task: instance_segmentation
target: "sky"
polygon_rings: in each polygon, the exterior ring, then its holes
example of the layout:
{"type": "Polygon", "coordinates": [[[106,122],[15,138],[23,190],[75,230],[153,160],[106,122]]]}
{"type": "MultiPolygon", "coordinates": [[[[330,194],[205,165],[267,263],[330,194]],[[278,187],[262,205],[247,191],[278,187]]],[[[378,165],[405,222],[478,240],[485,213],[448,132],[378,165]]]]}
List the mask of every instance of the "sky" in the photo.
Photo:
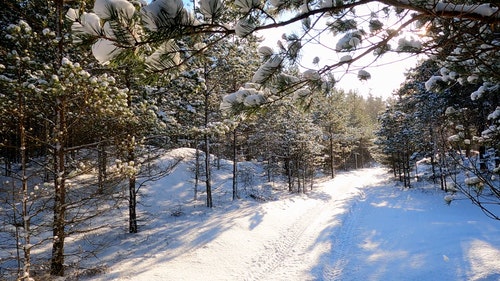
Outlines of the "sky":
{"type": "MultiPolygon", "coordinates": [[[[345,69],[340,69],[334,73],[335,78],[339,80],[337,87],[347,91],[352,90],[357,92],[366,97],[370,94],[374,96],[386,99],[391,97],[394,90],[398,89],[400,85],[405,79],[405,72],[417,64],[417,58],[408,55],[391,53],[385,55],[365,69],[371,74],[371,79],[364,81],[360,81],[357,77],[357,72],[363,64],[363,66],[371,63],[374,57],[370,55],[351,66],[350,71],[346,72],[345,69]]],[[[340,57],[346,54],[338,54],[333,51],[317,45],[307,44],[302,51],[302,65],[314,69],[319,69],[311,63],[316,56],[321,58],[320,64],[331,64],[339,61],[340,57]]],[[[300,24],[293,24],[288,26],[279,28],[267,29],[257,34],[265,39],[261,44],[276,49],[277,47],[276,43],[281,37],[283,33],[290,33],[301,29],[300,24]]],[[[335,45],[338,39],[330,34],[330,37],[323,35],[323,40],[328,40],[331,46],[335,45]]],[[[358,7],[357,12],[361,14],[365,8],[363,7],[358,7]]],[[[188,1],[184,0],[185,5],[192,6],[192,1],[188,1]]],[[[369,9],[364,12],[367,13],[371,12],[369,9]]]]}
{"type": "MultiPolygon", "coordinates": [[[[388,53],[383,56],[373,63],[374,56],[370,54],[351,65],[348,73],[344,67],[338,69],[334,73],[335,78],[339,81],[337,86],[347,91],[352,89],[365,96],[371,94],[385,99],[391,97],[394,90],[398,89],[400,85],[405,79],[405,72],[417,64],[418,58],[405,54],[388,53]],[[360,81],[357,77],[357,73],[361,66],[365,66],[369,64],[371,65],[364,69],[371,74],[371,79],[364,81],[360,81]]],[[[333,64],[338,62],[342,56],[348,53],[339,53],[316,44],[306,44],[302,51],[302,66],[314,69],[318,69],[326,64],[333,64]],[[313,58],[317,56],[320,57],[319,67],[312,64],[313,58]]],[[[276,43],[281,37],[283,33],[292,33],[301,34],[301,24],[297,23],[284,27],[269,29],[262,32],[258,35],[265,37],[261,45],[266,45],[276,49],[276,43]]],[[[342,35],[335,36],[330,33],[326,33],[321,36],[321,42],[328,45],[333,49],[342,35]]],[[[358,7],[356,11],[359,15],[368,14],[380,7],[367,6],[365,7],[358,7]]],[[[388,18],[391,21],[397,21],[397,19],[388,18]]],[[[393,46],[398,44],[393,42],[393,46]]]]}

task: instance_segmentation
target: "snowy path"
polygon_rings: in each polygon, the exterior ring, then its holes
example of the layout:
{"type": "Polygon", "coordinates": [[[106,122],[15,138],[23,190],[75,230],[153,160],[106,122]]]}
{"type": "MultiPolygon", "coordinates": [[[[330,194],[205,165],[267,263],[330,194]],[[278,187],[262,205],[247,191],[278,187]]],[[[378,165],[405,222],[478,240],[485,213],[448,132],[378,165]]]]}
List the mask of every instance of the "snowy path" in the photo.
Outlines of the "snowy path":
{"type": "Polygon", "coordinates": [[[457,203],[464,205],[451,208],[443,204],[442,196],[421,191],[403,191],[384,182],[388,176],[382,168],[371,168],[338,175],[334,180],[319,185],[314,191],[302,196],[295,195],[272,202],[244,205],[231,209],[215,209],[207,214],[195,217],[191,214],[163,227],[156,226],[138,236],[133,244],[140,249],[127,250],[121,255],[128,257],[110,268],[109,273],[91,280],[204,280],[379,280],[500,280],[500,227],[498,222],[486,219],[475,207],[464,201],[457,203]],[[452,237],[447,233],[450,228],[460,236],[452,237]],[[152,241],[154,246],[144,246],[152,241]]]}

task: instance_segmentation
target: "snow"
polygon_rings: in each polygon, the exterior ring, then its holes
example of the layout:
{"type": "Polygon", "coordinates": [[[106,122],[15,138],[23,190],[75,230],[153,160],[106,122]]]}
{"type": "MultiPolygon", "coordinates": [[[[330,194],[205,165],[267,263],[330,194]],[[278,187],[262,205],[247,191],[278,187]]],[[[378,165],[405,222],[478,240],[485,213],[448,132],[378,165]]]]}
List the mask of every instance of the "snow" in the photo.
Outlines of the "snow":
{"type": "Polygon", "coordinates": [[[341,51],[350,50],[350,49],[358,47],[361,43],[361,39],[362,35],[360,31],[355,31],[353,32],[347,33],[341,38],[339,40],[336,44],[335,50],[339,52],[341,51]]]}
{"type": "Polygon", "coordinates": [[[200,0],[199,2],[201,14],[202,13],[207,19],[211,19],[214,15],[220,14],[222,10],[222,2],[219,0],[200,0]]]}
{"type": "Polygon", "coordinates": [[[101,32],[101,25],[100,18],[94,13],[83,13],[81,17],[80,18],[81,23],[75,21],[72,25],[72,30],[78,33],[82,33],[89,34],[95,36],[99,36],[101,32]]]}
{"type": "Polygon", "coordinates": [[[259,0],[236,0],[234,3],[239,9],[243,14],[247,13],[252,9],[260,6],[261,5],[261,1],[259,0]]]}
{"type": "Polygon", "coordinates": [[[316,81],[321,79],[320,73],[318,73],[318,71],[310,69],[307,70],[306,70],[302,73],[303,77],[307,80],[311,80],[316,81]]]}
{"type": "Polygon", "coordinates": [[[500,17],[498,13],[499,9],[488,3],[484,4],[476,5],[469,5],[459,4],[457,5],[450,3],[439,2],[434,5],[434,10],[437,12],[453,12],[470,13],[479,15],[485,17],[492,17],[490,16],[500,17]]]}
{"type": "Polygon", "coordinates": [[[348,62],[352,60],[352,56],[350,55],[345,55],[340,58],[340,62],[348,62]]]}
{"type": "Polygon", "coordinates": [[[255,73],[252,78],[252,82],[260,84],[266,81],[272,73],[273,73],[280,67],[283,62],[283,58],[277,55],[270,58],[262,65],[259,68],[255,73]]]}
{"type": "Polygon", "coordinates": [[[442,82],[443,80],[441,76],[431,76],[425,83],[425,87],[427,91],[431,91],[435,90],[439,88],[439,82],[442,82]]]}
{"type": "Polygon", "coordinates": [[[262,46],[260,47],[259,47],[258,51],[259,55],[266,57],[269,57],[273,55],[274,53],[273,49],[270,47],[266,46],[262,46]]]}
{"type": "Polygon", "coordinates": [[[398,45],[397,50],[399,51],[403,51],[409,49],[416,50],[420,50],[422,47],[422,43],[414,38],[412,37],[408,38],[400,38],[398,41],[398,45]]]}
{"type": "Polygon", "coordinates": [[[358,73],[358,79],[363,80],[367,80],[371,78],[371,74],[365,70],[359,70],[358,73]]]}
{"type": "Polygon", "coordinates": [[[493,113],[489,114],[487,119],[490,120],[495,120],[500,118],[500,107],[497,107],[493,113]]]}
{"type": "Polygon", "coordinates": [[[199,193],[199,201],[193,200],[193,187],[191,165],[187,160],[193,157],[195,151],[188,149],[177,149],[165,156],[164,161],[177,157],[185,157],[172,174],[161,180],[142,187],[140,197],[141,213],[149,214],[137,234],[123,234],[123,229],[115,229],[105,234],[110,244],[106,252],[99,254],[97,263],[108,267],[104,274],[89,276],[86,280],[260,280],[498,280],[500,276],[500,224],[488,218],[475,206],[458,194],[453,195],[451,203],[444,200],[445,194],[429,184],[419,183],[420,187],[405,190],[389,180],[390,176],[385,169],[377,167],[339,173],[335,179],[316,182],[314,189],[306,194],[290,194],[275,184],[263,184],[260,167],[253,163],[242,163],[241,169],[254,177],[251,185],[240,186],[241,200],[231,201],[231,162],[223,161],[221,170],[214,169],[214,209],[204,207],[204,193],[199,193]],[[259,201],[249,198],[249,194],[258,195],[259,201]]]}
{"type": "Polygon", "coordinates": [[[92,53],[95,58],[99,61],[99,63],[104,65],[108,63],[114,57],[120,53],[123,50],[117,47],[116,47],[113,41],[107,39],[99,38],[92,46],[92,53]]]}
{"type": "Polygon", "coordinates": [[[126,0],[96,0],[94,4],[93,11],[102,19],[108,19],[112,17],[112,11],[114,11],[121,17],[125,19],[130,20],[133,16],[135,12],[135,8],[133,4],[126,0]]]}
{"type": "Polygon", "coordinates": [[[238,20],[237,24],[234,26],[235,32],[236,35],[243,38],[250,34],[255,30],[256,26],[256,25],[246,18],[241,18],[243,19],[238,20]]]}
{"type": "Polygon", "coordinates": [[[168,19],[172,19],[176,18],[183,9],[183,2],[180,0],[159,0],[150,2],[147,6],[141,8],[142,18],[145,24],[146,28],[152,31],[157,31],[158,27],[156,25],[156,20],[160,15],[168,19]]]}

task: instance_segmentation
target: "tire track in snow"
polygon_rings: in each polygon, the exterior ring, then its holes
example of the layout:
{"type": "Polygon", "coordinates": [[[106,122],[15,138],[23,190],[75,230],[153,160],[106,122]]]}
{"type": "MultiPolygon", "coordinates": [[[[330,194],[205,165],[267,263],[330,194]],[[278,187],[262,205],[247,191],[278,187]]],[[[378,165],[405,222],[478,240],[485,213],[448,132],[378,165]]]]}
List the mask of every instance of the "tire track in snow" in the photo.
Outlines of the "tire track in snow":
{"type": "MultiPolygon", "coordinates": [[[[363,209],[361,205],[366,203],[365,201],[367,196],[362,189],[368,186],[372,187],[378,185],[380,185],[383,180],[375,177],[386,173],[381,169],[373,169],[369,171],[373,174],[369,177],[363,177],[366,182],[361,183],[358,188],[360,188],[357,200],[352,200],[352,202],[347,213],[342,218],[342,226],[333,236],[333,245],[331,254],[329,259],[333,264],[325,264],[322,271],[321,280],[341,280],[341,278],[345,277],[344,272],[348,262],[346,258],[348,255],[347,250],[351,248],[353,243],[352,237],[356,227],[359,227],[359,222],[362,215],[363,217],[363,209]]],[[[351,274],[357,269],[355,268],[350,268],[349,270],[351,274]]]]}
{"type": "Polygon", "coordinates": [[[280,228],[278,238],[268,244],[264,253],[254,259],[251,270],[245,280],[294,280],[294,276],[300,276],[309,275],[311,279],[333,280],[342,273],[342,268],[346,261],[341,258],[345,255],[349,234],[356,224],[357,210],[357,202],[364,199],[364,193],[360,190],[360,186],[376,183],[373,179],[367,180],[366,175],[361,176],[362,171],[347,174],[339,175],[338,178],[323,185],[321,189],[313,191],[312,196],[319,191],[323,191],[330,196],[328,200],[322,199],[316,199],[316,204],[306,210],[290,224],[280,228]],[[312,276],[311,268],[319,268],[318,276],[312,276]],[[321,259],[322,256],[329,256],[328,260],[321,259]],[[359,182],[362,177],[366,182],[359,182]]]}
{"type": "MultiPolygon", "coordinates": [[[[350,248],[352,243],[352,239],[350,239],[351,234],[357,224],[359,216],[359,209],[358,202],[353,202],[348,211],[341,219],[342,223],[341,227],[333,237],[332,248],[332,254],[330,258],[334,265],[327,264],[323,266],[322,273],[322,280],[338,280],[343,274],[343,270],[347,264],[347,260],[343,258],[346,256],[346,249],[350,248]]],[[[365,194],[361,193],[358,200],[364,200],[365,194]]]]}
{"type": "MultiPolygon", "coordinates": [[[[244,280],[254,280],[269,279],[269,275],[284,264],[290,254],[296,254],[300,255],[306,252],[304,251],[300,251],[304,242],[304,235],[309,226],[309,218],[318,216],[323,210],[323,204],[317,205],[307,210],[292,223],[291,225],[283,227],[279,230],[279,238],[272,241],[266,246],[267,250],[261,255],[254,259],[252,269],[248,277],[244,280]]],[[[308,241],[312,238],[305,238],[308,241]]],[[[290,265],[286,265],[287,269],[290,265]]]]}

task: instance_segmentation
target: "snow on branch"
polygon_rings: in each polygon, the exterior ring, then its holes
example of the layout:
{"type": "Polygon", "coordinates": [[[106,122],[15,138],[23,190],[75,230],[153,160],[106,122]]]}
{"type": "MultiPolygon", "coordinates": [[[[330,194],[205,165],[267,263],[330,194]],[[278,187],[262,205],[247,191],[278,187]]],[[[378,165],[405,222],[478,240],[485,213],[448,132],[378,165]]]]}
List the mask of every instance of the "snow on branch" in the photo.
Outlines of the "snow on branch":
{"type": "Polygon", "coordinates": [[[248,18],[241,18],[234,27],[236,35],[243,38],[252,33],[256,28],[256,26],[252,20],[248,18]]]}
{"type": "Polygon", "coordinates": [[[123,49],[117,47],[114,42],[107,39],[102,38],[97,40],[97,42],[92,45],[92,53],[95,58],[99,61],[99,63],[104,65],[109,63],[110,59],[111,60],[117,55],[123,51],[123,49]]]}
{"type": "Polygon", "coordinates": [[[457,12],[463,14],[475,14],[484,17],[493,17],[500,18],[499,8],[492,5],[488,3],[477,5],[457,4],[440,2],[435,4],[434,9],[437,13],[448,12],[457,12]]]}
{"type": "Polygon", "coordinates": [[[234,4],[237,6],[242,13],[248,13],[251,9],[260,7],[261,3],[261,1],[259,0],[236,0],[234,4]]]}
{"type": "Polygon", "coordinates": [[[275,55],[268,59],[257,71],[253,76],[252,81],[254,83],[262,84],[266,81],[275,73],[281,68],[283,62],[283,58],[281,56],[275,55]]]}
{"type": "Polygon", "coordinates": [[[255,107],[261,105],[266,102],[266,98],[263,92],[254,88],[258,85],[251,83],[247,83],[246,85],[235,92],[224,96],[220,106],[220,109],[227,112],[238,108],[247,107],[255,107]]]}
{"type": "Polygon", "coordinates": [[[180,65],[181,59],[178,47],[173,40],[169,40],[155,51],[153,54],[146,58],[146,64],[151,68],[156,70],[160,70],[169,69],[174,67],[180,65]]]}
{"type": "Polygon", "coordinates": [[[97,14],[100,18],[105,20],[110,19],[114,16],[114,12],[121,18],[129,20],[132,18],[135,12],[135,8],[133,4],[126,0],[96,0],[94,4],[93,10],[95,14],[97,14]]]}
{"type": "Polygon", "coordinates": [[[184,5],[182,0],[158,0],[152,2],[148,5],[142,8],[141,11],[142,18],[146,28],[151,31],[158,31],[158,27],[165,27],[177,24],[176,19],[182,19],[183,22],[188,23],[190,22],[189,17],[184,9],[184,5]]]}
{"type": "Polygon", "coordinates": [[[221,0],[200,0],[199,3],[200,7],[200,11],[204,16],[207,19],[214,19],[218,17],[222,12],[223,8],[221,0]]]}

